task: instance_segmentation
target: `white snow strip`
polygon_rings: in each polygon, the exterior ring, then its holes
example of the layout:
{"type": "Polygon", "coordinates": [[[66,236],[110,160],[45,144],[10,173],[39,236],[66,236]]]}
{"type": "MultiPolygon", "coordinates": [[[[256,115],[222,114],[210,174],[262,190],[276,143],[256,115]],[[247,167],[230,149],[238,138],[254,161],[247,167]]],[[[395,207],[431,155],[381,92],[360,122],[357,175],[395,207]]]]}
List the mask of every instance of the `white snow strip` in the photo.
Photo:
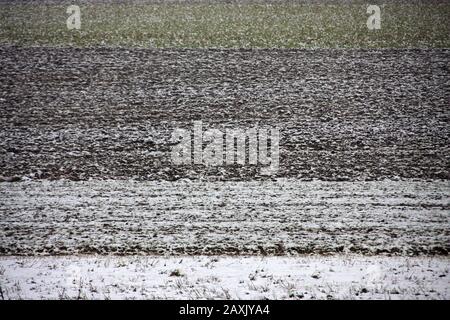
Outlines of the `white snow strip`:
{"type": "Polygon", "coordinates": [[[371,257],[352,255],[337,256],[267,257],[247,257],[187,256],[173,257],[141,256],[76,256],[54,257],[0,257],[0,280],[1,292],[4,299],[204,299],[408,299],[450,299],[449,275],[450,261],[448,257],[371,257]]]}
{"type": "Polygon", "coordinates": [[[446,181],[396,181],[346,182],[305,181],[281,179],[274,181],[222,182],[188,181],[81,181],[27,181],[15,183],[0,183],[0,255],[46,255],[98,253],[105,254],[209,255],[232,254],[252,254],[359,253],[374,255],[387,252],[404,256],[446,254],[450,240],[450,184],[446,181]]]}

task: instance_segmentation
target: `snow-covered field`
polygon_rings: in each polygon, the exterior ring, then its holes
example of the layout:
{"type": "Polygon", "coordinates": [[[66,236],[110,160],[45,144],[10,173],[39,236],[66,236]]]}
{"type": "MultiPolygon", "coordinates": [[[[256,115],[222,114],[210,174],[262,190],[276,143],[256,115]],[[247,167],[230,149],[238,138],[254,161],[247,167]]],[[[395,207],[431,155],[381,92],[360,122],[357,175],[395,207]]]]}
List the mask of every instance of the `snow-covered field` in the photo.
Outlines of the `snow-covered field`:
{"type": "Polygon", "coordinates": [[[176,181],[93,180],[89,181],[25,181],[0,184],[0,289],[3,299],[96,299],[197,299],[229,298],[244,299],[450,299],[449,268],[449,185],[447,181],[401,180],[334,182],[279,179],[272,181],[222,182],[182,180],[176,181]]]}
{"type": "Polygon", "coordinates": [[[447,0],[411,4],[404,0],[384,0],[381,9],[382,29],[367,30],[366,1],[330,0],[231,0],[192,0],[113,0],[81,1],[81,30],[67,30],[67,0],[28,1],[26,6],[10,0],[0,0],[0,263],[0,299],[436,299],[450,299],[450,178],[449,45],[448,20],[450,4],[447,0]],[[281,130],[279,170],[271,176],[263,176],[259,165],[206,166],[197,164],[175,165],[171,156],[174,129],[190,130],[194,121],[202,120],[204,129],[243,129],[271,127],[281,130]]]}
{"type": "Polygon", "coordinates": [[[252,257],[182,256],[178,257],[130,256],[123,257],[113,256],[20,257],[0,257],[0,282],[3,298],[10,299],[225,299],[450,299],[449,257],[371,257],[338,255],[334,256],[270,257],[252,257]]]}
{"type": "Polygon", "coordinates": [[[293,179],[278,179],[274,181],[221,182],[195,181],[185,179],[174,182],[167,181],[101,180],[85,181],[27,181],[11,183],[0,183],[0,255],[50,255],[94,253],[101,254],[214,255],[228,254],[267,255],[348,253],[406,255],[448,255],[450,240],[450,217],[449,213],[450,187],[447,181],[426,181],[422,180],[355,182],[304,181],[293,179]]]}

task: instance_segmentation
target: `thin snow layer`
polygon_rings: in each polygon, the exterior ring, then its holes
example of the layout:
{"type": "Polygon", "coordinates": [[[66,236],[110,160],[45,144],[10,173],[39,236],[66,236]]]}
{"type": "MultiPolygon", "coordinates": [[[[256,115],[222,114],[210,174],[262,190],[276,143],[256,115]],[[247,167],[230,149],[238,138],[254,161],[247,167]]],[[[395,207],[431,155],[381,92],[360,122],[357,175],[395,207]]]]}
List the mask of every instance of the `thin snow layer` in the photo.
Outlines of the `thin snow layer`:
{"type": "Polygon", "coordinates": [[[449,264],[450,260],[446,257],[369,257],[353,256],[258,257],[220,257],[202,256],[180,257],[130,256],[124,257],[110,256],[22,257],[0,257],[0,282],[4,299],[211,299],[412,299],[450,299],[449,264]]]}
{"type": "Polygon", "coordinates": [[[12,183],[0,183],[0,255],[51,255],[93,253],[109,254],[204,255],[288,255],[342,253],[405,255],[448,255],[450,240],[450,220],[449,209],[450,187],[448,181],[412,181],[332,182],[280,179],[275,181],[217,182],[180,180],[175,182],[161,181],[66,181],[27,181],[12,183]]]}
{"type": "Polygon", "coordinates": [[[172,148],[179,141],[171,138],[174,130],[181,128],[192,132],[194,120],[202,120],[203,130],[216,129],[224,133],[229,129],[246,131],[250,129],[280,128],[279,152],[280,162],[276,177],[340,181],[393,179],[397,177],[424,179],[450,179],[449,165],[450,161],[450,86],[450,49],[360,50],[218,50],[84,48],[24,48],[0,45],[0,159],[1,175],[10,178],[90,180],[106,179],[175,180],[186,178],[214,177],[223,180],[262,180],[260,165],[226,165],[222,166],[174,165],[171,155],[172,148]]]}

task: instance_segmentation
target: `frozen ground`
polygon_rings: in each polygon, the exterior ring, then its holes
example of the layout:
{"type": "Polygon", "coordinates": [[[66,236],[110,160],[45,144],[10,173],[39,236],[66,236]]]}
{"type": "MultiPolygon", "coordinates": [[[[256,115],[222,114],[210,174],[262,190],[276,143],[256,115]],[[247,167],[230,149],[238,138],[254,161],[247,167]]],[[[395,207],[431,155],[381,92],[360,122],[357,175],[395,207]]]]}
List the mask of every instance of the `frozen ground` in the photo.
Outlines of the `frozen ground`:
{"type": "Polygon", "coordinates": [[[352,256],[254,257],[208,257],[204,256],[176,257],[129,256],[125,257],[110,256],[26,257],[0,257],[0,284],[4,299],[218,299],[419,299],[450,299],[449,258],[413,257],[366,257],[350,255],[352,256]]]}
{"type": "MultiPolygon", "coordinates": [[[[391,299],[406,298],[449,299],[450,201],[450,126],[450,80],[448,37],[449,0],[439,0],[420,7],[391,5],[402,1],[385,1],[382,31],[367,33],[365,5],[348,7],[230,6],[117,6],[83,6],[83,30],[65,31],[65,6],[5,6],[3,1],[0,16],[6,27],[0,29],[0,292],[0,299],[150,298],[331,299],[353,298],[391,299]],[[206,128],[248,128],[267,125],[281,128],[280,171],[272,177],[261,177],[256,166],[207,168],[203,166],[174,166],[169,159],[173,128],[191,128],[193,120],[202,120],[206,128]],[[436,49],[316,49],[312,50],[254,49],[177,49],[173,47],[247,47],[346,48],[400,47],[436,49]],[[156,45],[173,49],[147,49],[156,45]],[[74,44],[93,47],[69,48],[74,44]],[[115,46],[143,46],[139,49],[115,46]]],[[[328,3],[332,0],[301,0],[296,3],[328,3]]],[[[266,1],[238,0],[245,3],[266,1]]]]}
{"type": "Polygon", "coordinates": [[[175,182],[163,181],[111,181],[27,181],[11,183],[0,183],[0,255],[50,255],[90,253],[113,254],[183,254],[204,255],[237,254],[264,255],[346,253],[409,255],[448,255],[450,242],[449,181],[413,181],[332,182],[279,179],[275,181],[227,182],[192,181],[184,179],[175,182]]]}

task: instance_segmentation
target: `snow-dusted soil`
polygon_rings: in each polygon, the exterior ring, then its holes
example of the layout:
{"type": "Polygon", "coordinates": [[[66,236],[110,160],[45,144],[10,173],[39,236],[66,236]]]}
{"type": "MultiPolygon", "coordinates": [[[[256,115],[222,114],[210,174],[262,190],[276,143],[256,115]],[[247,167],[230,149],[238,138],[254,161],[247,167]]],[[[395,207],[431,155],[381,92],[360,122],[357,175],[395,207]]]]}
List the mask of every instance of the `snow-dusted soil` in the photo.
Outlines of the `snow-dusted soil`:
{"type": "Polygon", "coordinates": [[[52,181],[27,181],[12,183],[0,183],[0,255],[51,255],[88,253],[115,254],[204,255],[237,254],[264,255],[344,253],[411,255],[447,255],[450,248],[450,216],[449,212],[450,186],[448,181],[411,181],[332,182],[280,179],[273,181],[231,182],[215,182],[180,180],[175,182],[163,181],[52,181]]]}
{"type": "Polygon", "coordinates": [[[0,284],[4,299],[193,299],[386,299],[450,299],[449,258],[415,257],[379,257],[343,256],[264,257],[208,257],[204,256],[176,257],[129,256],[125,257],[110,256],[26,257],[0,257],[0,284]]]}
{"type": "Polygon", "coordinates": [[[179,127],[192,129],[193,120],[203,120],[204,129],[240,128],[245,130],[265,125],[280,127],[280,177],[329,180],[373,180],[392,178],[450,179],[450,125],[449,103],[450,99],[449,49],[382,50],[215,50],[96,48],[25,48],[2,45],[0,51],[0,163],[3,176],[30,177],[34,179],[69,179],[73,180],[131,178],[143,180],[176,180],[182,178],[216,177],[225,180],[247,180],[262,179],[256,166],[228,166],[210,168],[203,166],[173,166],[170,157],[172,131],[179,127]]]}

